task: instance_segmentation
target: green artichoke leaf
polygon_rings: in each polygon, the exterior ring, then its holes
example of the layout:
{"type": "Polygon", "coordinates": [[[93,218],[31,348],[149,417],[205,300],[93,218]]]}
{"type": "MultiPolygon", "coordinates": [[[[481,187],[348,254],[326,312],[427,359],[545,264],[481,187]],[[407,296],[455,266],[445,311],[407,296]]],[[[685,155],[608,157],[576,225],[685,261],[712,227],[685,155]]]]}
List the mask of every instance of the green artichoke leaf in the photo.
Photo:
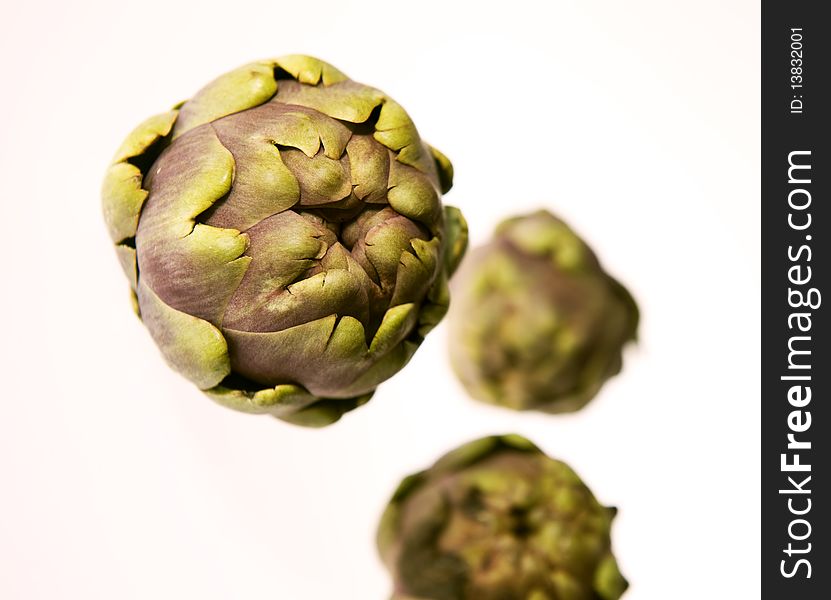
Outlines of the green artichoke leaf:
{"type": "Polygon", "coordinates": [[[468,241],[468,226],[460,210],[454,207],[446,206],[444,210],[444,237],[442,255],[444,269],[440,272],[427,295],[427,301],[423,304],[418,325],[418,334],[424,338],[442,320],[448,311],[450,303],[450,294],[448,279],[456,270],[467,249],[468,241]]]}
{"type": "Polygon", "coordinates": [[[131,290],[135,291],[137,287],[138,277],[138,271],[135,248],[124,244],[116,245],[116,250],[118,261],[130,284],[131,290]]]}
{"type": "Polygon", "coordinates": [[[405,251],[401,254],[396,275],[396,287],[391,299],[391,305],[419,302],[422,290],[430,285],[437,271],[437,263],[439,262],[440,242],[437,238],[427,241],[415,238],[410,243],[412,251],[405,251]]]}
{"type": "Polygon", "coordinates": [[[300,386],[289,384],[282,384],[274,387],[254,391],[231,388],[221,385],[205,390],[205,394],[218,403],[230,408],[243,412],[254,414],[271,414],[278,417],[304,409],[317,401],[319,399],[300,386]]]}
{"type": "Polygon", "coordinates": [[[119,243],[134,236],[138,227],[139,215],[148,193],[141,188],[142,175],[138,167],[126,162],[118,162],[108,168],[102,189],[102,200],[104,216],[113,243],[119,243]]]}
{"type": "Polygon", "coordinates": [[[348,159],[332,159],[323,154],[318,154],[310,158],[303,155],[299,150],[287,150],[282,153],[284,161],[290,170],[296,174],[300,187],[303,206],[310,206],[331,204],[348,197],[352,192],[352,187],[349,170],[348,159]]]}
{"type": "Polygon", "coordinates": [[[261,105],[272,97],[277,92],[277,83],[274,77],[274,65],[266,62],[256,62],[241,67],[219,77],[205,87],[182,106],[180,115],[173,132],[174,139],[199,126],[232,114],[261,105]]]}
{"type": "Polygon", "coordinates": [[[114,155],[113,164],[130,160],[140,156],[145,153],[148,149],[170,133],[179,115],[179,110],[171,110],[149,118],[136,127],[128,136],[114,155]]]}
{"type": "Polygon", "coordinates": [[[389,99],[382,104],[374,136],[377,141],[391,149],[398,152],[397,161],[417,169],[423,172],[428,172],[433,165],[428,164],[433,158],[426,153],[413,122],[401,105],[389,99]]]}
{"type": "Polygon", "coordinates": [[[458,208],[451,206],[444,207],[444,217],[445,229],[444,258],[445,268],[448,276],[452,276],[458,267],[468,247],[468,225],[462,213],[458,208]]]}
{"type": "Polygon", "coordinates": [[[434,161],[438,178],[440,183],[440,189],[442,194],[449,192],[453,184],[454,170],[452,164],[447,156],[433,146],[427,145],[430,153],[434,161]]]}
{"type": "Polygon", "coordinates": [[[205,125],[183,136],[162,155],[152,173],[149,183],[150,196],[143,210],[137,234],[139,277],[169,305],[179,310],[219,325],[229,300],[239,285],[252,258],[244,255],[249,238],[237,230],[218,228],[196,222],[196,218],[230,191],[234,166],[233,157],[219,141],[210,125],[205,125]]]}
{"type": "Polygon", "coordinates": [[[426,301],[422,306],[419,316],[418,326],[418,333],[423,338],[438,325],[447,313],[450,300],[450,292],[446,274],[441,273],[434,282],[427,297],[426,301]]]}
{"type": "Polygon", "coordinates": [[[309,427],[322,427],[335,422],[345,413],[369,401],[371,393],[349,399],[321,399],[311,394],[302,387],[291,384],[284,384],[254,392],[218,386],[205,391],[208,396],[219,404],[238,411],[253,414],[268,414],[294,424],[309,427]]]}
{"type": "Polygon", "coordinates": [[[205,222],[216,227],[236,229],[240,231],[245,231],[255,226],[268,217],[286,211],[296,205],[300,199],[300,186],[295,176],[282,160],[281,154],[270,139],[252,137],[242,143],[230,136],[225,136],[226,128],[217,124],[215,127],[219,140],[233,153],[235,166],[233,184],[226,197],[210,213],[205,222]]]}
{"type": "Polygon", "coordinates": [[[231,371],[227,344],[220,330],[207,321],[177,310],[165,303],[140,279],[137,293],[141,311],[141,317],[168,363],[202,390],[210,389],[223,380],[231,371]]]}
{"type": "Polygon", "coordinates": [[[389,203],[392,208],[402,215],[428,226],[433,226],[431,232],[435,233],[435,224],[440,220],[441,212],[439,198],[436,189],[427,176],[411,166],[393,163],[390,168],[390,176],[388,196],[389,203]]]}
{"type": "Polygon", "coordinates": [[[388,353],[389,349],[399,345],[413,328],[417,317],[417,306],[411,303],[391,307],[384,316],[383,320],[370,345],[369,352],[375,355],[383,355],[388,353]]]}
{"type": "Polygon", "coordinates": [[[350,385],[355,378],[364,368],[368,351],[363,324],[354,317],[331,315],[279,331],[260,333],[223,328],[229,344],[234,372],[256,382],[271,381],[301,381],[310,392],[321,397],[350,397],[364,393],[368,393],[369,389],[353,391],[350,385]]]}
{"type": "Polygon", "coordinates": [[[378,90],[349,81],[345,81],[325,87],[312,87],[291,82],[282,82],[276,99],[280,102],[312,109],[334,119],[351,123],[364,123],[368,121],[376,108],[384,103],[386,97],[378,90]]]}
{"type": "Polygon", "coordinates": [[[279,417],[293,424],[308,427],[322,427],[338,421],[343,414],[365,404],[371,399],[373,392],[352,398],[346,399],[323,399],[301,410],[279,417]]]}
{"type": "Polygon", "coordinates": [[[127,161],[140,157],[163,138],[169,134],[178,115],[178,111],[174,110],[151,117],[143,122],[130,133],[114,156],[113,162],[106,173],[102,188],[102,206],[105,222],[113,242],[117,244],[135,236],[138,225],[139,216],[148,192],[142,188],[143,175],[139,167],[127,161]]]}
{"type": "Polygon", "coordinates": [[[381,148],[366,136],[352,136],[346,148],[353,185],[353,193],[365,203],[387,203],[386,195],[388,188],[390,164],[390,154],[387,149],[381,148]]]}
{"type": "Polygon", "coordinates": [[[326,87],[349,79],[343,73],[331,65],[321,60],[309,56],[296,54],[284,56],[274,60],[273,63],[286,71],[301,83],[316,86],[321,83],[326,87]]]}

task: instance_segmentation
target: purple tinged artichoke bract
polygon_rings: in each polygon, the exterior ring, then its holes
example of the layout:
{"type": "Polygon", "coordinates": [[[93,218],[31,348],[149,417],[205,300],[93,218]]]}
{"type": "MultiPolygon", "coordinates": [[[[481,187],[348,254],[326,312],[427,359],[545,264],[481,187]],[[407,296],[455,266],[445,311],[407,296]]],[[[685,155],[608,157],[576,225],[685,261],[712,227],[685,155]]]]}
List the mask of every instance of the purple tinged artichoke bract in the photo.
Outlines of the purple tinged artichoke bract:
{"type": "Polygon", "coordinates": [[[618,600],[628,588],[611,550],[610,528],[617,510],[602,506],[576,474],[566,464],[550,458],[528,440],[515,434],[482,438],[448,453],[429,469],[404,479],[382,517],[377,538],[379,553],[392,576],[394,585],[393,600],[618,600]]]}
{"type": "Polygon", "coordinates": [[[517,410],[536,410],[552,413],[576,411],[586,405],[598,392],[606,381],[622,369],[622,348],[636,337],[639,315],[635,301],[623,286],[604,271],[592,250],[562,221],[545,210],[505,220],[497,228],[491,242],[469,252],[453,282],[454,303],[449,313],[451,362],[456,373],[470,395],[479,400],[517,410]]]}
{"type": "Polygon", "coordinates": [[[330,65],[310,57],[294,55],[250,64],[217,78],[188,101],[141,124],[123,143],[107,172],[102,190],[104,215],[120,261],[132,287],[135,307],[169,364],[216,401],[241,411],[270,414],[297,424],[322,427],[368,400],[378,385],[401,369],[448,308],[447,282],[466,248],[466,225],[458,210],[441,205],[441,195],[452,185],[452,166],[446,157],[423,142],[405,110],[381,91],[354,82],[330,65]]]}

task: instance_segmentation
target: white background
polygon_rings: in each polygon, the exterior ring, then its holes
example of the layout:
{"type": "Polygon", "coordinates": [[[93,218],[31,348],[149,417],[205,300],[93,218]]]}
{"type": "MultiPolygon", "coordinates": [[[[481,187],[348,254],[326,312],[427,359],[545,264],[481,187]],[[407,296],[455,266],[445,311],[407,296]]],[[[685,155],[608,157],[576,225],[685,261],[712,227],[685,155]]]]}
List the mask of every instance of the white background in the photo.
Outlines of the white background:
{"type": "Polygon", "coordinates": [[[2,395],[0,407],[0,598],[17,599],[382,600],[389,592],[389,581],[374,552],[375,520],[399,479],[461,443],[487,433],[520,432],[574,466],[603,502],[621,508],[613,534],[617,554],[633,599],[753,598],[759,593],[759,153],[759,4],[749,0],[504,2],[173,2],[2,2],[0,142],[0,288],[2,395]],[[129,305],[127,289],[99,213],[99,187],[108,159],[133,125],[190,95],[216,75],[254,59],[298,52],[327,59],[355,79],[383,89],[407,107],[425,138],[452,158],[458,177],[445,202],[463,207],[478,243],[506,213],[546,206],[559,213],[593,244],[609,271],[631,287],[643,311],[640,345],[627,352],[625,369],[586,410],[568,418],[514,413],[470,402],[448,371],[444,326],[433,333],[406,369],[382,386],[372,402],[325,430],[307,430],[217,407],[167,368],[129,305]]]}

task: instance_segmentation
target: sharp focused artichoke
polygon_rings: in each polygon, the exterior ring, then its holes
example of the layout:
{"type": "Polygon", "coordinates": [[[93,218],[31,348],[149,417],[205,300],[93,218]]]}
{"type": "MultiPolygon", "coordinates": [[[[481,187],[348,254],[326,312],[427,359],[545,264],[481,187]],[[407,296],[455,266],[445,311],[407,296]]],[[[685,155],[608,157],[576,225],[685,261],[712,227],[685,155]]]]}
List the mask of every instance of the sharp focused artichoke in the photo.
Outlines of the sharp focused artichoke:
{"type": "Polygon", "coordinates": [[[578,410],[591,400],[606,381],[622,369],[622,347],[635,337],[639,318],[636,304],[626,289],[602,269],[594,253],[564,222],[544,210],[528,215],[508,219],[499,225],[491,242],[471,252],[454,279],[454,304],[450,312],[450,350],[453,367],[465,387],[474,398],[518,410],[534,409],[554,413],[578,410]]]}
{"type": "Polygon", "coordinates": [[[601,506],[580,479],[566,464],[548,457],[528,440],[517,435],[487,437],[467,444],[445,455],[430,469],[406,478],[396,491],[381,520],[378,535],[379,553],[394,578],[394,600],[618,600],[628,586],[611,552],[610,529],[616,510],[601,506]]]}
{"type": "Polygon", "coordinates": [[[123,143],[106,175],[102,193],[104,216],[121,263],[130,281],[137,310],[169,364],[218,402],[243,411],[269,414],[303,425],[326,425],[369,399],[376,387],[406,364],[428,331],[440,321],[448,306],[447,280],[465,251],[466,227],[459,211],[442,207],[440,197],[452,184],[452,166],[444,155],[424,143],[403,108],[380,91],[354,82],[330,65],[308,56],[290,56],[250,64],[217,78],[188,101],[141,124],[123,143]]]}

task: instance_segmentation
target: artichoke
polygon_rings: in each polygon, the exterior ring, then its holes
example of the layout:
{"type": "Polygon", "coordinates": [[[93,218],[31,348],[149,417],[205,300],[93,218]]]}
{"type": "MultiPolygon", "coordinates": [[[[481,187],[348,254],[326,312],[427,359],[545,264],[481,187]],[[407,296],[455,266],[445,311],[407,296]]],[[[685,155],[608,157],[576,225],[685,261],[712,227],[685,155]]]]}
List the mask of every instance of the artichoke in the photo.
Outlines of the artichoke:
{"type": "Polygon", "coordinates": [[[131,284],[135,308],[169,364],[217,402],[243,411],[269,414],[294,423],[317,426],[332,422],[369,399],[377,386],[407,364],[427,332],[443,318],[449,302],[447,282],[466,246],[466,225],[458,210],[442,207],[440,196],[452,186],[452,166],[446,157],[423,142],[405,110],[384,93],[350,80],[331,65],[310,57],[294,55],[249,64],[215,79],[189,100],[140,124],[118,150],[103,182],[103,213],[121,265],[131,284]]]}
{"type": "Polygon", "coordinates": [[[629,585],[621,575],[611,551],[610,529],[616,510],[601,506],[586,486],[566,464],[550,458],[528,440],[518,435],[487,437],[465,445],[445,455],[432,468],[404,479],[382,517],[377,537],[379,553],[394,579],[393,600],[617,600],[629,585]]]}
{"type": "Polygon", "coordinates": [[[528,215],[508,219],[499,224],[490,243],[471,251],[453,282],[454,303],[449,314],[451,363],[459,378],[471,396],[480,400],[518,410],[534,409],[550,413],[577,411],[593,398],[608,379],[621,370],[623,345],[635,338],[639,317],[637,305],[627,290],[603,270],[594,253],[564,222],[544,210],[528,215]]]}

